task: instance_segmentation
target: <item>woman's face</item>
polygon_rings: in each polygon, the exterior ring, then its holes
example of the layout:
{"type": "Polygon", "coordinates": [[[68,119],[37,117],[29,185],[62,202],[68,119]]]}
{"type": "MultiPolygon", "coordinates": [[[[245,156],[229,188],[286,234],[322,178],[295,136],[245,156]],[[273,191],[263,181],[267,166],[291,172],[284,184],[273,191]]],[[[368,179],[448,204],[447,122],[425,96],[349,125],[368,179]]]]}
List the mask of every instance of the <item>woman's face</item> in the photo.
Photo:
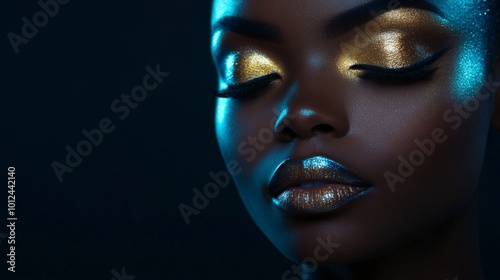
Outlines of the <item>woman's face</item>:
{"type": "Polygon", "coordinates": [[[472,204],[480,173],[490,121],[493,113],[494,73],[486,54],[487,36],[483,31],[486,9],[473,1],[412,1],[317,0],[311,1],[287,0],[215,0],[213,12],[212,54],[219,74],[221,95],[216,104],[216,130],[219,144],[225,161],[241,168],[242,172],[233,177],[245,205],[257,225],[281,252],[296,262],[315,255],[317,247],[325,242],[336,244],[321,261],[355,261],[375,257],[414,241],[457,215],[472,204]]]}

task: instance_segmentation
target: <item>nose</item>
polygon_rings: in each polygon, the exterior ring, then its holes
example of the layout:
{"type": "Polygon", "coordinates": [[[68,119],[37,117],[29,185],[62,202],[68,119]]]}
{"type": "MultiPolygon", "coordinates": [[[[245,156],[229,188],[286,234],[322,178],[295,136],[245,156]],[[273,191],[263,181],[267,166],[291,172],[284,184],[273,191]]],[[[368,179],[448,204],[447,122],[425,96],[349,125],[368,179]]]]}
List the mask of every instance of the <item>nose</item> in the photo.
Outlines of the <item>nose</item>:
{"type": "Polygon", "coordinates": [[[286,97],[282,103],[279,110],[275,112],[278,116],[274,127],[274,131],[278,140],[282,142],[290,142],[296,139],[307,139],[315,137],[327,137],[340,138],[346,135],[349,130],[349,123],[346,111],[346,107],[340,92],[338,92],[338,88],[327,84],[307,86],[305,83],[302,88],[297,83],[288,91],[286,97]]]}

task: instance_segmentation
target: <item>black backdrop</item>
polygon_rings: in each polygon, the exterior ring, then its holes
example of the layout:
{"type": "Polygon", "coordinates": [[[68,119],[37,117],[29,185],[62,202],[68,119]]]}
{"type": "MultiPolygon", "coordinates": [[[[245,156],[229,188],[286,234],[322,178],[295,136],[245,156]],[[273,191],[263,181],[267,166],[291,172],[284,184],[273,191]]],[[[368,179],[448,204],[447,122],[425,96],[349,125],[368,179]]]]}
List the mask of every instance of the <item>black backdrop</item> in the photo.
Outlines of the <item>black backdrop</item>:
{"type": "MultiPolygon", "coordinates": [[[[214,99],[210,92],[216,85],[216,77],[209,53],[209,33],[210,1],[93,1],[72,0],[59,6],[59,10],[26,44],[20,43],[17,55],[9,40],[9,31],[22,36],[23,16],[31,21],[41,7],[36,1],[3,1],[0,5],[1,34],[0,101],[0,181],[2,185],[0,202],[0,234],[6,234],[7,166],[16,166],[16,274],[6,272],[7,239],[0,236],[0,279],[130,279],[119,276],[131,275],[137,279],[278,279],[292,265],[260,233],[244,210],[233,185],[226,188],[197,216],[192,216],[191,225],[186,225],[178,209],[180,203],[192,204],[193,188],[201,188],[212,180],[207,173],[223,170],[224,166],[217,147],[213,127],[214,99]],[[109,118],[115,126],[115,131],[104,135],[101,143],[59,182],[51,164],[55,161],[65,164],[68,145],[74,149],[86,137],[80,131],[96,129],[103,118],[109,118]],[[156,89],[147,93],[147,97],[123,120],[109,108],[113,101],[142,83],[146,65],[155,68],[159,63],[161,71],[171,73],[156,89]]],[[[500,181],[487,174],[497,175],[498,168],[489,164],[482,190],[482,220],[485,261],[491,268],[499,258],[500,247],[496,239],[500,234],[498,219],[500,212],[496,198],[500,181]]],[[[499,156],[500,138],[496,132],[492,138],[489,160],[499,156]]]]}

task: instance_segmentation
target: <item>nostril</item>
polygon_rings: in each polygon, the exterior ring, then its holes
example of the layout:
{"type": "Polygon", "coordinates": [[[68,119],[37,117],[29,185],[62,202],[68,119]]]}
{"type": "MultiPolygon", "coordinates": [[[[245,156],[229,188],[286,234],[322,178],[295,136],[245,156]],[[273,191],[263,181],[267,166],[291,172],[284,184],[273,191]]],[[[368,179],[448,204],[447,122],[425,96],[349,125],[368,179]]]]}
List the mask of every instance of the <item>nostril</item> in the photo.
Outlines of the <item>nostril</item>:
{"type": "Polygon", "coordinates": [[[313,131],[317,131],[325,133],[334,131],[334,128],[332,126],[325,124],[318,124],[320,125],[316,125],[313,129],[313,131]]]}
{"type": "Polygon", "coordinates": [[[309,136],[301,135],[291,128],[287,126],[283,127],[281,130],[277,130],[277,137],[279,141],[286,142],[288,143],[293,141],[296,138],[302,138],[311,136],[314,134],[319,133],[323,134],[324,133],[330,133],[335,131],[335,130],[332,126],[325,124],[321,124],[314,126],[314,127],[310,132],[309,136]]]}

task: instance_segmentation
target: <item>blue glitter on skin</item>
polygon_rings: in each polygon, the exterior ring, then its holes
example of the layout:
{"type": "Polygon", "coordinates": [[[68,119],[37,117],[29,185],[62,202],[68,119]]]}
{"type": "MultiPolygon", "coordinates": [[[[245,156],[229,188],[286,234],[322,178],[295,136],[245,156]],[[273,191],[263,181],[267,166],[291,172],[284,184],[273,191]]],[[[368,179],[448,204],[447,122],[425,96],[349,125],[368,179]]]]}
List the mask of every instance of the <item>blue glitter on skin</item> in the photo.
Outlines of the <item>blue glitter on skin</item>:
{"type": "Polygon", "coordinates": [[[456,81],[454,87],[454,91],[460,101],[464,101],[469,98],[472,97],[482,84],[482,79],[485,73],[485,54],[480,51],[486,47],[480,42],[473,43],[471,42],[466,45],[460,51],[456,74],[456,81]]]}
{"type": "Polygon", "coordinates": [[[487,42],[484,33],[478,32],[478,30],[483,30],[487,23],[487,15],[480,13],[487,1],[462,0],[457,0],[455,5],[460,8],[461,12],[451,13],[450,21],[454,23],[464,39],[462,43],[463,45],[458,51],[458,56],[457,67],[454,79],[455,83],[452,91],[459,101],[464,101],[472,97],[481,86],[483,77],[486,72],[486,53],[481,50],[487,49],[487,42]],[[482,16],[482,20],[478,20],[478,13],[482,16]]]}

